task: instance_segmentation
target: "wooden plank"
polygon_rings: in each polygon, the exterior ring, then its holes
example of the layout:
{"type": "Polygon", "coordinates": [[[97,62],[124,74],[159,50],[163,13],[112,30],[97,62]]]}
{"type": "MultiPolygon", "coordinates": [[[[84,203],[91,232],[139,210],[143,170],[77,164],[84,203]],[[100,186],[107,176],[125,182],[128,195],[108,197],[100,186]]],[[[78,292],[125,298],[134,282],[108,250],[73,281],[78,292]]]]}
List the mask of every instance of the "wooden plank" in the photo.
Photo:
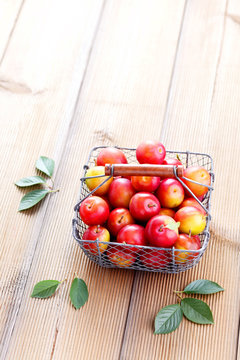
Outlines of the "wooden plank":
{"type": "MultiPolygon", "coordinates": [[[[239,174],[240,166],[237,160],[237,156],[240,138],[239,133],[238,109],[239,105],[239,66],[240,52],[237,45],[239,36],[240,16],[240,6],[239,2],[235,0],[229,1],[226,16],[226,27],[224,43],[220,65],[217,80],[218,80],[214,100],[214,108],[215,126],[213,130],[217,131],[217,116],[222,125],[222,129],[219,135],[223,137],[225,145],[229,150],[228,155],[224,154],[223,161],[228,161],[231,159],[229,167],[229,171],[224,174],[224,180],[219,184],[223,194],[223,199],[219,196],[221,212],[218,215],[218,223],[223,222],[223,235],[218,239],[233,249],[237,259],[234,264],[227,260],[228,265],[231,270],[228,274],[227,279],[230,282],[229,287],[231,290],[227,303],[224,310],[227,309],[227,306],[231,308],[234,327],[238,329],[238,334],[237,345],[233,339],[233,346],[236,351],[235,355],[236,359],[240,359],[240,331],[239,322],[240,318],[239,301],[240,297],[239,290],[239,281],[240,277],[239,268],[239,225],[238,221],[240,213],[238,202],[240,198],[238,190],[238,179],[237,174],[239,174]],[[227,96],[221,88],[226,86],[227,96]],[[224,217],[228,214],[226,224],[224,217]],[[227,193],[224,188],[226,186],[228,190],[227,193]]],[[[220,141],[220,137],[216,140],[212,146],[216,149],[219,145],[220,141]]],[[[224,170],[219,165],[219,173],[224,170]]],[[[229,327],[230,333],[234,330],[229,327]]]]}
{"type": "MultiPolygon", "coordinates": [[[[181,274],[173,275],[138,274],[135,282],[121,359],[153,359],[157,358],[170,359],[232,359],[236,357],[239,316],[239,241],[239,206],[238,175],[240,168],[236,152],[239,147],[239,123],[237,116],[239,105],[239,24],[229,16],[231,0],[228,7],[225,1],[190,1],[188,5],[168,104],[162,138],[169,149],[209,152],[214,157],[216,180],[212,208],[211,241],[205,254],[198,267],[181,274]],[[217,295],[200,297],[208,302],[213,311],[215,322],[214,326],[199,326],[184,320],[178,330],[171,334],[163,336],[153,335],[153,321],[160,308],[166,305],[178,302],[172,290],[182,290],[189,282],[200,278],[207,278],[218,282],[225,288],[225,292],[217,295]]],[[[238,10],[235,1],[235,9],[230,12],[235,16],[240,13],[238,3],[238,10]]]]}
{"type": "Polygon", "coordinates": [[[46,210],[48,199],[40,206],[23,214],[17,213],[19,201],[25,191],[13,187],[13,182],[20,178],[34,173],[34,164],[39,155],[45,155],[55,158],[57,167],[61,157],[74,110],[77,97],[85,71],[102,8],[103,3],[95,0],[87,1],[44,1],[26,1],[1,66],[1,71],[8,80],[0,90],[1,157],[0,166],[2,170],[1,185],[1,196],[2,202],[0,223],[2,234],[0,241],[1,245],[0,264],[1,284],[0,330],[2,357],[6,353],[22,299],[22,296],[32,263],[32,258],[37,246],[37,242],[46,210]]]}
{"type": "MultiPolygon", "coordinates": [[[[19,0],[7,1],[1,0],[0,3],[0,65],[2,61],[5,54],[12,35],[14,29],[17,22],[22,9],[23,3],[24,5],[24,0],[19,0]]],[[[1,76],[0,78],[0,87],[1,85],[1,76]]]]}
{"type": "Polygon", "coordinates": [[[33,258],[30,272],[8,350],[8,359],[16,357],[90,359],[115,359],[119,356],[131,292],[133,273],[129,271],[104,270],[89,262],[73,241],[70,231],[73,208],[79,188],[79,179],[82,173],[82,166],[91,147],[103,143],[125,145],[135,145],[146,136],[151,138],[159,135],[165,107],[184,6],[184,1],[142,1],[135,0],[122,3],[115,1],[107,2],[86,76],[62,159],[56,175],[56,182],[62,190],[49,201],[48,207],[40,233],[37,239],[38,244],[33,258]],[[44,278],[62,278],[68,277],[68,281],[54,298],[45,301],[28,299],[34,283],[44,278]],[[69,303],[69,287],[75,271],[88,283],[90,294],[89,302],[79,311],[75,311],[69,303]],[[151,127],[146,123],[150,120],[151,127]]]}

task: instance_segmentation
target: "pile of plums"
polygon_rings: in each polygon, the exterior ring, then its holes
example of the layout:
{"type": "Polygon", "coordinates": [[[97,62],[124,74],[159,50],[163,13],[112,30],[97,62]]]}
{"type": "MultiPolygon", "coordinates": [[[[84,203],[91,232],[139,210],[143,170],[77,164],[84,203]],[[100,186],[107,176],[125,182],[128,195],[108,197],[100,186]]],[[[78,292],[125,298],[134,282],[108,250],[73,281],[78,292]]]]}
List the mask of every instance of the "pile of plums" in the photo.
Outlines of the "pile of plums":
{"type": "MultiPolygon", "coordinates": [[[[204,231],[206,224],[206,213],[202,207],[190,194],[177,179],[152,176],[139,176],[123,177],[119,176],[114,178],[112,177],[81,203],[79,213],[82,220],[88,227],[81,238],[88,241],[84,242],[84,247],[92,254],[104,253],[113,264],[122,267],[129,267],[135,262],[137,257],[146,268],[157,269],[171,261],[170,252],[163,250],[175,247],[175,263],[180,264],[184,263],[193,257],[190,252],[176,250],[199,250],[202,246],[198,235],[204,231]],[[111,242],[117,243],[122,246],[110,246],[111,242]],[[152,247],[163,249],[152,249],[152,247]]],[[[179,159],[167,159],[164,145],[157,141],[145,141],[136,148],[136,160],[141,164],[183,165],[179,159]]],[[[201,202],[208,191],[211,180],[210,174],[205,168],[198,166],[192,166],[184,169],[184,177],[197,182],[201,185],[182,179],[188,187],[201,202]]],[[[105,175],[105,164],[127,164],[127,158],[122,150],[112,147],[106,147],[100,152],[95,160],[96,165],[87,170],[86,177],[105,175]]],[[[89,178],[84,181],[91,192],[108,177],[89,178]]]]}

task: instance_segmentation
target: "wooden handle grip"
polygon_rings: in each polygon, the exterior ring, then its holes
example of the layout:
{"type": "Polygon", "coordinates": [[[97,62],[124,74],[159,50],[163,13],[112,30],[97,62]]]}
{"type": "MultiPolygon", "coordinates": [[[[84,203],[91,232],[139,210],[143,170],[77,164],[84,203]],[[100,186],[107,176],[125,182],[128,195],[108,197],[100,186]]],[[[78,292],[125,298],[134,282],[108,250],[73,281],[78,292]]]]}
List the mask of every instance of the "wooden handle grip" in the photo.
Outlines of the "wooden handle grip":
{"type": "MultiPolygon", "coordinates": [[[[109,175],[113,174],[113,176],[157,176],[161,177],[162,176],[166,177],[173,178],[175,177],[174,172],[174,167],[175,165],[161,165],[139,164],[141,165],[135,164],[116,164],[110,165],[112,164],[106,164],[105,167],[105,175],[109,175]]],[[[182,165],[176,165],[177,168],[176,170],[177,174],[178,177],[182,177],[184,168],[182,165]]]]}

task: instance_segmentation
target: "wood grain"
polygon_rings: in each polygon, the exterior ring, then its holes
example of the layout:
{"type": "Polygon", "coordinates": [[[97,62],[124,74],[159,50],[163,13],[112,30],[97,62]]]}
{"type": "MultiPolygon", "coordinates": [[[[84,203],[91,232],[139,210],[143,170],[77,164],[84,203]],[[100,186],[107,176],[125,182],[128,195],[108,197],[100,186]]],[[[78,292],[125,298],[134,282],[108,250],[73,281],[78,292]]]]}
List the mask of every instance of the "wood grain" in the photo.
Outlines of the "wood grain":
{"type": "Polygon", "coordinates": [[[115,1],[107,2],[100,25],[73,120],[56,176],[56,182],[61,188],[60,193],[53,197],[49,202],[39,234],[34,233],[28,239],[29,243],[37,242],[36,249],[32,255],[32,264],[11,338],[7,348],[9,358],[19,357],[50,358],[116,359],[119,357],[131,293],[133,273],[125,271],[112,271],[101,269],[88,261],[74,242],[70,233],[73,206],[76,201],[83,164],[91,146],[104,143],[134,145],[138,143],[143,136],[143,127],[149,138],[159,135],[166,101],[184,5],[182,0],[176,6],[174,1],[150,2],[141,0],[122,3],[115,1]],[[68,277],[68,281],[54,298],[44,301],[33,300],[28,298],[34,283],[42,279],[51,277],[63,278],[68,277]],[[69,303],[69,286],[75,271],[88,283],[90,295],[89,302],[77,313],[69,303]],[[150,128],[146,124],[146,119],[157,119],[150,128]],[[165,48],[165,57],[162,56],[161,48],[165,48]],[[149,43],[149,38],[153,38],[153,43],[149,43]]]}

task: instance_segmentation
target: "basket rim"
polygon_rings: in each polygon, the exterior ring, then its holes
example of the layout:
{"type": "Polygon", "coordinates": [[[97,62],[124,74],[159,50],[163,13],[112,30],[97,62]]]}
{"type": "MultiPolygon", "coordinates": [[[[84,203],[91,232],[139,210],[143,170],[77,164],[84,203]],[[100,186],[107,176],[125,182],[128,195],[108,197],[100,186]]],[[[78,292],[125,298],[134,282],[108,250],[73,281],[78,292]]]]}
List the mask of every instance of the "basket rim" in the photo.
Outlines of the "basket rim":
{"type": "MultiPolygon", "coordinates": [[[[87,166],[93,152],[99,149],[102,149],[110,147],[116,148],[120,150],[126,150],[135,151],[136,149],[137,148],[123,147],[116,145],[112,146],[104,145],[100,145],[92,148],[91,149],[88,156],[87,161],[87,162],[83,167],[84,171],[85,170],[85,166],[87,166]]],[[[211,171],[212,173],[214,169],[213,164],[213,160],[211,156],[209,154],[200,152],[195,152],[187,150],[186,151],[180,150],[170,150],[166,149],[166,153],[171,153],[188,154],[204,156],[209,158],[211,162],[211,171]]]]}

